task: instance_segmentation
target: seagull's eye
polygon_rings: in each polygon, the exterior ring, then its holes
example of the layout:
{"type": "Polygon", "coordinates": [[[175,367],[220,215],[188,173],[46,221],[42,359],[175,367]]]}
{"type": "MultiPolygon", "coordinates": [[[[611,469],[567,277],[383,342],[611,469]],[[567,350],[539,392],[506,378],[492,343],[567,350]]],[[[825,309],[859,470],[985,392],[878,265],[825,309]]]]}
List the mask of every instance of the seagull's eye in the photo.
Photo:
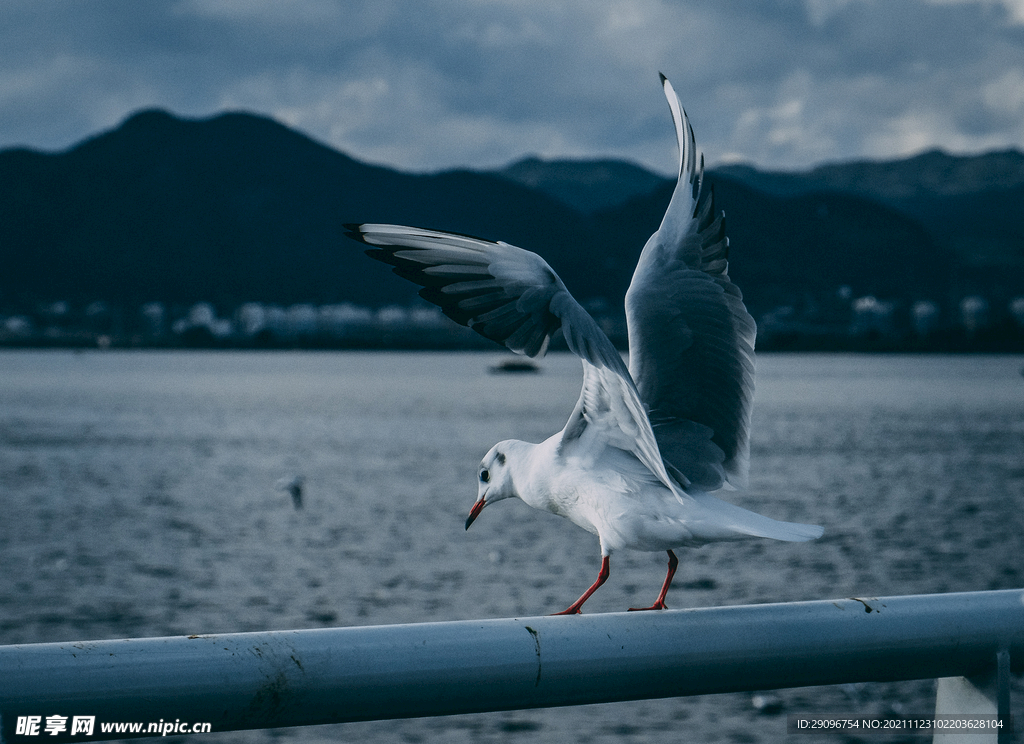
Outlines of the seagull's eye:
{"type": "Polygon", "coordinates": [[[485,469],[480,472],[480,480],[485,483],[489,482],[490,476],[488,470],[485,469]]]}

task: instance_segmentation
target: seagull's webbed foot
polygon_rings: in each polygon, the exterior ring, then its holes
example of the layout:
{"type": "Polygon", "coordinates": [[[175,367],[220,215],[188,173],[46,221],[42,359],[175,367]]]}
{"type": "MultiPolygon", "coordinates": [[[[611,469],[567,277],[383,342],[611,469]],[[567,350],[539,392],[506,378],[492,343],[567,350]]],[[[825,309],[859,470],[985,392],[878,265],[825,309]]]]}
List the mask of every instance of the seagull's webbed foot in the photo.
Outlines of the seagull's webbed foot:
{"type": "Polygon", "coordinates": [[[559,612],[551,613],[550,617],[551,616],[555,616],[577,614],[581,614],[581,608],[582,604],[578,601],[565,610],[559,612]]]}
{"type": "Polygon", "coordinates": [[[580,598],[564,611],[553,613],[551,615],[564,615],[581,614],[581,607],[590,596],[608,579],[610,572],[610,567],[609,556],[603,556],[601,567],[598,578],[594,583],[580,598]]]}
{"type": "Polygon", "coordinates": [[[627,611],[631,612],[638,611],[642,611],[661,610],[668,609],[666,604],[662,601],[656,601],[655,604],[649,607],[642,607],[640,608],[630,607],[627,611]]]}
{"type": "Polygon", "coordinates": [[[640,611],[659,610],[668,609],[664,601],[678,566],[678,560],[673,551],[669,549],[667,552],[669,557],[668,570],[667,575],[657,599],[652,606],[643,608],[629,608],[629,611],[640,611]]]}

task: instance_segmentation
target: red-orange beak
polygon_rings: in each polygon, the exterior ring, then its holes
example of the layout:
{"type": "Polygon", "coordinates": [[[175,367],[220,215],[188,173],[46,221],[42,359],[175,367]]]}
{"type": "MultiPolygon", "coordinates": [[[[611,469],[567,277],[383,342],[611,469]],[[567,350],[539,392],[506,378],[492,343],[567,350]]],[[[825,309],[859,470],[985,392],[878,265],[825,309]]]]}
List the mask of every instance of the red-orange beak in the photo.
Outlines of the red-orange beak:
{"type": "Polygon", "coordinates": [[[482,498],[475,502],[470,512],[465,524],[465,529],[468,530],[470,526],[477,518],[487,503],[484,498],[482,498]]]}

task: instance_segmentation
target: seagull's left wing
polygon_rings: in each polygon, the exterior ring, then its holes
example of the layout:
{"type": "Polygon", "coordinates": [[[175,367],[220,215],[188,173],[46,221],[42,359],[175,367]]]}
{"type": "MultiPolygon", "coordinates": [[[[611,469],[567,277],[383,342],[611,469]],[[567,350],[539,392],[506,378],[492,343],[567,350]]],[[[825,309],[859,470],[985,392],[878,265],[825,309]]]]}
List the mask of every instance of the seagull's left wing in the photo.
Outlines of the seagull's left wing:
{"type": "Polygon", "coordinates": [[[584,361],[584,382],[581,396],[563,434],[563,445],[576,441],[587,427],[597,427],[606,443],[634,453],[662,482],[672,489],[673,482],[665,469],[651,425],[630,373],[617,350],[591,316],[580,306],[548,264],[538,255],[503,242],[493,242],[465,235],[396,225],[364,224],[347,226],[349,236],[371,247],[366,254],[394,267],[393,272],[422,286],[421,296],[440,307],[447,316],[518,353],[534,357],[544,355],[553,334],[561,329],[569,349],[584,361]]]}

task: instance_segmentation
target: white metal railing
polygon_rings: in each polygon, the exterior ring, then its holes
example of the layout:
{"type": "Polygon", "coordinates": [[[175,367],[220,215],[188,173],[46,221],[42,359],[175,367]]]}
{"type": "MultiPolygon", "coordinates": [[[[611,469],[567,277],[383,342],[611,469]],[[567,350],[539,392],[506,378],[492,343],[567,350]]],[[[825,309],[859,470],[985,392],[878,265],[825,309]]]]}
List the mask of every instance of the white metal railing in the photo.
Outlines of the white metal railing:
{"type": "MultiPolygon", "coordinates": [[[[17,735],[16,724],[30,716],[95,717],[95,721],[207,722],[218,731],[441,715],[858,682],[945,678],[939,685],[938,713],[978,712],[976,699],[991,701],[991,712],[1009,714],[1009,674],[1024,671],[1024,589],[980,592],[834,600],[650,612],[490,620],[0,646],[0,742],[29,741],[17,735]]],[[[45,736],[45,741],[124,738],[126,733],[103,735],[97,727],[92,736],[45,736]]]]}

